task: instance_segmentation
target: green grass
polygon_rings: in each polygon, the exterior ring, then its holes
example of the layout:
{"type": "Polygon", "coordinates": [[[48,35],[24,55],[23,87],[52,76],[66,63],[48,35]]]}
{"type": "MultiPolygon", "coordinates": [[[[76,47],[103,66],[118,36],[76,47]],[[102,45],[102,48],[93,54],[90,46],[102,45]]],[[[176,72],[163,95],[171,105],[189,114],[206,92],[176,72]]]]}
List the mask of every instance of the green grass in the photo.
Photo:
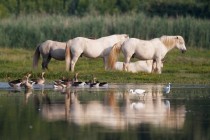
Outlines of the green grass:
{"type": "Polygon", "coordinates": [[[162,36],[163,35],[179,35],[183,36],[188,46],[200,48],[209,48],[210,44],[210,27],[209,25],[210,21],[207,19],[198,19],[187,16],[188,17],[167,18],[169,17],[149,17],[143,14],[127,14],[123,15],[119,15],[113,16],[108,15],[104,16],[92,16],[90,15],[82,17],[71,16],[45,15],[35,15],[21,16],[17,18],[12,18],[4,19],[0,20],[0,46],[4,46],[16,48],[26,48],[31,49],[35,48],[38,44],[48,39],[59,41],[66,41],[73,38],[80,36],[89,37],[93,37],[97,38],[108,35],[115,34],[125,33],[132,37],[144,39],[150,39],[162,36]]]}
{"type": "MultiPolygon", "coordinates": [[[[189,48],[185,54],[181,54],[181,52],[175,49],[171,51],[166,55],[163,69],[162,74],[158,74],[136,73],[136,74],[128,72],[114,71],[105,71],[101,58],[95,59],[91,59],[83,57],[76,63],[75,72],[79,72],[79,79],[84,80],[88,80],[92,78],[92,75],[96,76],[98,80],[102,81],[106,81],[114,83],[165,83],[170,82],[175,83],[210,84],[210,50],[205,49],[189,48]]],[[[20,49],[0,48],[0,66],[1,70],[0,73],[0,77],[1,81],[7,81],[7,77],[9,76],[13,79],[20,78],[25,74],[32,71],[32,77],[37,77],[41,72],[41,60],[39,63],[37,71],[32,69],[32,61],[34,50],[20,49]]],[[[63,76],[69,77],[73,77],[74,73],[65,71],[65,62],[52,59],[49,65],[49,71],[46,71],[46,77],[47,81],[51,81],[59,78],[63,76]]]]}

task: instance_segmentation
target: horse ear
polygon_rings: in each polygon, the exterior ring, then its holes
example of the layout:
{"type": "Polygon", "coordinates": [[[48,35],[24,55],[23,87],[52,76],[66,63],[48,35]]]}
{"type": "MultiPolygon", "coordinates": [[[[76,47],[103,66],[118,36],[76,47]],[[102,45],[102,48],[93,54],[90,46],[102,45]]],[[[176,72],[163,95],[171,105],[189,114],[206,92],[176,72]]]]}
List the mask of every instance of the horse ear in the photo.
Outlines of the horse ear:
{"type": "Polygon", "coordinates": [[[125,37],[128,38],[130,36],[126,34],[125,33],[125,37]]]}

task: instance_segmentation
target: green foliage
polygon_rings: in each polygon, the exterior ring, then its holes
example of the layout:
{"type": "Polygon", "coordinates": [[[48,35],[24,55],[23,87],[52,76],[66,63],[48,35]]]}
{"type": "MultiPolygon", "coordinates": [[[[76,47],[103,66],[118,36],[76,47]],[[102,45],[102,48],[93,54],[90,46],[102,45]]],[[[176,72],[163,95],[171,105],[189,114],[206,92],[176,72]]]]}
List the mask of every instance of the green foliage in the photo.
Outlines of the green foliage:
{"type": "Polygon", "coordinates": [[[0,17],[3,17],[11,15],[15,15],[17,16],[37,13],[40,14],[57,14],[62,15],[60,14],[69,15],[87,15],[91,14],[95,15],[105,15],[109,14],[113,15],[118,14],[134,12],[137,13],[142,12],[152,16],[157,15],[162,16],[166,16],[164,15],[175,17],[180,16],[184,16],[188,15],[193,16],[200,18],[210,18],[210,5],[208,0],[184,0],[186,1],[180,0],[146,0],[148,1],[142,0],[43,0],[0,0],[0,11],[3,11],[4,15],[0,14],[0,17]]]}
{"type": "Polygon", "coordinates": [[[0,46],[17,47],[31,48],[35,48],[38,44],[48,39],[60,41],[66,41],[75,37],[80,36],[95,38],[113,34],[125,33],[132,37],[144,39],[150,39],[162,36],[163,35],[182,35],[186,42],[186,46],[189,47],[209,48],[210,44],[210,31],[209,20],[198,20],[194,18],[190,17],[169,18],[165,17],[162,18],[158,17],[148,17],[143,14],[127,14],[119,16],[88,16],[80,17],[70,16],[72,17],[64,16],[55,16],[36,15],[22,16],[17,18],[13,18],[5,19],[0,21],[0,46]]]}

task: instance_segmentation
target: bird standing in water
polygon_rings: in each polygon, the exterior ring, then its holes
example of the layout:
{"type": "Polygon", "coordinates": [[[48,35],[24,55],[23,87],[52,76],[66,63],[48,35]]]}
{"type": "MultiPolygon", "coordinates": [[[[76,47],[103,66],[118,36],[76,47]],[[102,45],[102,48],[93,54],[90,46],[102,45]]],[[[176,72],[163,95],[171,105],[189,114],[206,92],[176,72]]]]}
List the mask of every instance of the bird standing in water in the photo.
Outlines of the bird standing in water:
{"type": "Polygon", "coordinates": [[[170,93],[171,83],[170,83],[165,87],[163,88],[163,92],[166,94],[170,93]]]}
{"type": "Polygon", "coordinates": [[[143,95],[143,99],[145,95],[145,90],[141,89],[134,89],[136,90],[130,89],[129,92],[135,95],[139,96],[139,99],[141,95],[143,95]]]}

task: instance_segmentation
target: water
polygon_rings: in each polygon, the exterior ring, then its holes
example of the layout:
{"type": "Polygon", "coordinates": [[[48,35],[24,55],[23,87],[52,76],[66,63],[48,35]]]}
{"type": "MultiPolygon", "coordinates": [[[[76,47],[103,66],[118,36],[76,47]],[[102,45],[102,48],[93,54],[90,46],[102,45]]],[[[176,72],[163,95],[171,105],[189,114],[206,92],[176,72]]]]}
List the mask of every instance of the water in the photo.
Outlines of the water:
{"type": "Polygon", "coordinates": [[[108,139],[115,140],[124,139],[135,140],[166,139],[199,140],[201,139],[206,140],[210,140],[210,86],[206,85],[173,85],[170,94],[163,94],[162,90],[164,85],[152,84],[112,84],[107,88],[73,88],[63,91],[56,91],[52,89],[52,85],[46,85],[43,91],[38,85],[32,90],[25,91],[24,89],[17,91],[9,87],[7,83],[0,83],[0,139],[60,139],[91,140],[103,140],[108,139]],[[146,95],[140,97],[127,93],[130,88],[134,89],[139,88],[146,90],[146,95]]]}

